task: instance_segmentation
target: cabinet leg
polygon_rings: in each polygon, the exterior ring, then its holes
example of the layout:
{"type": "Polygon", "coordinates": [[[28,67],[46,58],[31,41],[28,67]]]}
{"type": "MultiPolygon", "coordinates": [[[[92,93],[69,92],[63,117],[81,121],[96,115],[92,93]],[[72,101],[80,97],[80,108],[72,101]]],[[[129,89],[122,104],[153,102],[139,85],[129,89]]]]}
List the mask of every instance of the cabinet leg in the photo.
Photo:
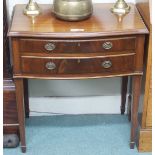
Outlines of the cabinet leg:
{"type": "Polygon", "coordinates": [[[29,118],[29,100],[28,87],[28,80],[26,79],[24,79],[24,98],[25,110],[25,114],[26,118],[29,118]]]}
{"type": "Polygon", "coordinates": [[[25,109],[23,99],[23,79],[14,79],[15,84],[16,88],[16,97],[17,109],[18,113],[19,129],[20,139],[21,145],[21,149],[23,153],[26,152],[26,148],[25,133],[25,109]]]}
{"type": "Polygon", "coordinates": [[[138,113],[139,101],[141,89],[141,78],[143,77],[139,76],[134,76],[133,79],[133,102],[131,108],[131,131],[130,144],[130,148],[133,149],[134,149],[136,137],[136,133],[138,126],[138,113]]]}
{"type": "Polygon", "coordinates": [[[128,83],[130,83],[129,87],[129,91],[128,102],[128,106],[127,110],[128,120],[131,121],[131,109],[132,95],[132,77],[130,77],[130,82],[128,83]]]}
{"type": "Polygon", "coordinates": [[[125,108],[126,100],[127,92],[128,80],[128,76],[124,76],[126,77],[122,77],[122,81],[121,92],[121,109],[120,107],[121,111],[122,116],[125,112],[125,108]]]}
{"type": "Polygon", "coordinates": [[[130,123],[131,119],[131,106],[132,96],[131,93],[128,97],[128,105],[127,112],[128,120],[130,123]]]}

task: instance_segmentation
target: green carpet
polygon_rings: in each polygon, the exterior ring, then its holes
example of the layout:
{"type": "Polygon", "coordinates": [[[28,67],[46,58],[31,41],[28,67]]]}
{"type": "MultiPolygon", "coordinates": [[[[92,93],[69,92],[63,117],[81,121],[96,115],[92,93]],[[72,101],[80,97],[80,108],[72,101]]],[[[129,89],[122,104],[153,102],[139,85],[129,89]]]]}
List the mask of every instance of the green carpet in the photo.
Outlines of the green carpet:
{"type": "MultiPolygon", "coordinates": [[[[26,132],[27,150],[26,155],[151,155],[151,153],[138,153],[137,148],[131,150],[129,147],[130,128],[130,124],[128,121],[127,116],[115,115],[66,115],[62,116],[37,117],[30,117],[26,122],[26,132]]],[[[15,149],[4,149],[4,155],[22,155],[19,147],[15,149]]]]}

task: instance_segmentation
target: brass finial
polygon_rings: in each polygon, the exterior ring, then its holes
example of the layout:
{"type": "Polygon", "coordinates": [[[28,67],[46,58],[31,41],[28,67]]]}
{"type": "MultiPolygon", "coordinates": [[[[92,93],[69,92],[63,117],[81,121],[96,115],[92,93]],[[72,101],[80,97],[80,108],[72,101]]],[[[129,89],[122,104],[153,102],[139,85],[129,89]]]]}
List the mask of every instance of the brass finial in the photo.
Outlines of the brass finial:
{"type": "Polygon", "coordinates": [[[130,10],[130,6],[128,6],[128,4],[123,0],[117,0],[117,1],[113,7],[112,9],[111,7],[111,11],[116,14],[125,14],[129,12],[130,10]]]}
{"type": "Polygon", "coordinates": [[[40,14],[41,11],[37,3],[33,0],[29,0],[29,2],[26,6],[24,10],[24,14],[29,15],[36,15],[40,14]]]}

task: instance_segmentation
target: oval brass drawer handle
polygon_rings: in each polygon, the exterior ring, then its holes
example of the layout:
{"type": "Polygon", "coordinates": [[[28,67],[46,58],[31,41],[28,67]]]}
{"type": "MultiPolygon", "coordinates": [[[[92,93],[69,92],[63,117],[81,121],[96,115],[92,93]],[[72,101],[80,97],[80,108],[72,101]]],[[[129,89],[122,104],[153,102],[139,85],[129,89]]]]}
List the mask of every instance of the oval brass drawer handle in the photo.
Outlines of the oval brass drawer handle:
{"type": "Polygon", "coordinates": [[[45,44],[44,48],[48,51],[53,51],[56,47],[57,46],[53,43],[49,43],[45,44]]]}
{"type": "Polygon", "coordinates": [[[48,70],[53,70],[57,67],[56,66],[54,62],[47,62],[46,65],[45,65],[48,70]]]}
{"type": "Polygon", "coordinates": [[[107,50],[112,48],[113,46],[112,42],[104,42],[106,43],[102,43],[104,44],[102,45],[104,49],[106,49],[107,50]]]}
{"type": "Polygon", "coordinates": [[[112,62],[109,60],[105,60],[107,61],[102,62],[102,67],[104,67],[106,69],[110,68],[111,66],[112,68],[112,62]]]}

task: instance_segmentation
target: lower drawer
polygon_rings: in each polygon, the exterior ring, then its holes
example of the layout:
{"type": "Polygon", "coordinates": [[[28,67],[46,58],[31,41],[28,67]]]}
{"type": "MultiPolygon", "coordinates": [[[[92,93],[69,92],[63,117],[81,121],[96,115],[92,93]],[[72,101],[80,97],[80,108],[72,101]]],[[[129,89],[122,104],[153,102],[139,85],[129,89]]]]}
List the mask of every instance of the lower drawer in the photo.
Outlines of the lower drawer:
{"type": "Polygon", "coordinates": [[[93,58],[67,59],[52,59],[38,58],[34,58],[22,57],[22,73],[27,74],[36,75],[58,75],[79,74],[99,73],[108,75],[113,74],[119,74],[129,72],[133,72],[134,64],[134,55],[129,55],[131,56],[122,56],[102,58],[93,58]]]}

